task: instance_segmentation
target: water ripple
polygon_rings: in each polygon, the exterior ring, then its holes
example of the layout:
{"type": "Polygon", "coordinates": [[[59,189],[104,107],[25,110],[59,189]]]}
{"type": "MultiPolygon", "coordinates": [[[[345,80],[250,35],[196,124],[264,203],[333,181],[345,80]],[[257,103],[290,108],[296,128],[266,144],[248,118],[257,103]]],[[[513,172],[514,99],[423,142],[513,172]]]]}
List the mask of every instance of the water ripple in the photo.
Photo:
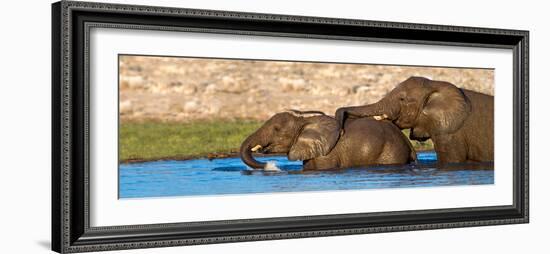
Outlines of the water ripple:
{"type": "Polygon", "coordinates": [[[325,171],[301,171],[301,162],[289,161],[284,157],[263,157],[258,160],[265,162],[273,162],[280,171],[273,171],[251,170],[238,158],[228,158],[211,160],[161,161],[125,164],[121,164],[119,168],[119,197],[124,198],[210,195],[286,192],[344,190],[398,188],[425,187],[490,184],[494,184],[494,173],[492,164],[469,164],[455,165],[449,168],[441,169],[435,167],[436,155],[432,152],[418,152],[419,165],[381,166],[325,171]]]}

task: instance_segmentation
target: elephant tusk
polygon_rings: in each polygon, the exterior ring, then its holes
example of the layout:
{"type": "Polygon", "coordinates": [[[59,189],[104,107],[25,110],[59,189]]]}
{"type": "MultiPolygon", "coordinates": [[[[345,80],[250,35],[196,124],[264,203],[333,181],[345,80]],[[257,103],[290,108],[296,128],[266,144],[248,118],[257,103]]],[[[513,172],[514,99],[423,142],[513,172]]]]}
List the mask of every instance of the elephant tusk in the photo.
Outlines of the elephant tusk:
{"type": "Polygon", "coordinates": [[[262,146],[261,145],[257,145],[252,148],[251,149],[252,152],[255,152],[262,148],[262,146]]]}
{"type": "Polygon", "coordinates": [[[383,120],[388,118],[389,117],[385,114],[381,115],[375,116],[373,118],[376,120],[383,120]]]}

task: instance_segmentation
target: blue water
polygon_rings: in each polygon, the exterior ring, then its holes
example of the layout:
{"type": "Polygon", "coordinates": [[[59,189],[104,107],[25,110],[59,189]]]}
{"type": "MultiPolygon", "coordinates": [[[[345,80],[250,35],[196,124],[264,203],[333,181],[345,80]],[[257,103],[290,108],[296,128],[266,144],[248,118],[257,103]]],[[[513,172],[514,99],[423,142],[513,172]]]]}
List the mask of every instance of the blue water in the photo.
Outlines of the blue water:
{"type": "Polygon", "coordinates": [[[494,172],[491,166],[486,166],[485,170],[476,170],[468,169],[468,165],[464,165],[464,169],[446,170],[440,170],[435,167],[436,156],[434,152],[418,152],[419,165],[393,166],[382,166],[331,171],[301,171],[301,162],[289,161],[284,157],[258,157],[257,159],[264,162],[273,161],[281,171],[263,171],[251,170],[244,165],[240,158],[228,158],[209,160],[203,159],[180,161],[158,161],[138,163],[121,164],[119,168],[119,198],[130,198],[235,194],[318,191],[396,188],[446,186],[467,185],[494,184],[494,172]]]}

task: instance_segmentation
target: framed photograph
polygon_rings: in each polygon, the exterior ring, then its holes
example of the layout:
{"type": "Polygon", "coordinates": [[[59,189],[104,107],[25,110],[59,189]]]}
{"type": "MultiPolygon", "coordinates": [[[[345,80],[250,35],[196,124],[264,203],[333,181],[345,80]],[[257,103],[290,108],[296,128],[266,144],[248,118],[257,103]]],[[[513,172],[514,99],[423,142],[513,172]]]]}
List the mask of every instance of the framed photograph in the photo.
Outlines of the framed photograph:
{"type": "Polygon", "coordinates": [[[462,227],[525,223],[529,222],[528,149],[528,31],[218,11],[130,5],[61,1],[52,5],[52,250],[62,253],[173,246],[462,227]]]}

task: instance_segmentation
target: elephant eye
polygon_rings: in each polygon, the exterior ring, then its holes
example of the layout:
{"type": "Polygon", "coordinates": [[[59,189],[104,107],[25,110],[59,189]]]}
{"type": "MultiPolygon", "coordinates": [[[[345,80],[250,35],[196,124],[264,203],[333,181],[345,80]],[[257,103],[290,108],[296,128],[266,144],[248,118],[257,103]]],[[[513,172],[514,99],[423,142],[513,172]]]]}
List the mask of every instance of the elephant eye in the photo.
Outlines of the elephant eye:
{"type": "Polygon", "coordinates": [[[274,131],[276,131],[276,132],[280,131],[280,127],[278,126],[274,126],[274,131]]]}

